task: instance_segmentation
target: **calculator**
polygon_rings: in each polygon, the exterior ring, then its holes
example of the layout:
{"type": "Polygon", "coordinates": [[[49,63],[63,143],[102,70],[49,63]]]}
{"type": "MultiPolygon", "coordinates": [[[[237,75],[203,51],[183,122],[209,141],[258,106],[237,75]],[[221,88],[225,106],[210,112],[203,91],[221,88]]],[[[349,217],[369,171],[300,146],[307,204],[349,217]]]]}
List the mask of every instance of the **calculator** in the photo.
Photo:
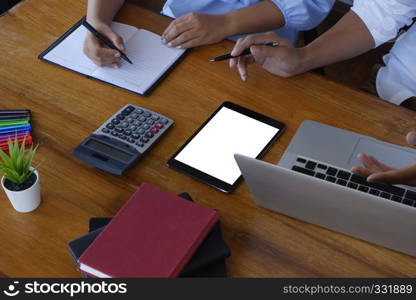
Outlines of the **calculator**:
{"type": "Polygon", "coordinates": [[[128,104],[121,109],[104,123],[78,146],[72,151],[75,156],[88,164],[113,174],[121,175],[126,169],[130,167],[148,151],[174,123],[173,120],[150,110],[130,104],[128,104]]]}

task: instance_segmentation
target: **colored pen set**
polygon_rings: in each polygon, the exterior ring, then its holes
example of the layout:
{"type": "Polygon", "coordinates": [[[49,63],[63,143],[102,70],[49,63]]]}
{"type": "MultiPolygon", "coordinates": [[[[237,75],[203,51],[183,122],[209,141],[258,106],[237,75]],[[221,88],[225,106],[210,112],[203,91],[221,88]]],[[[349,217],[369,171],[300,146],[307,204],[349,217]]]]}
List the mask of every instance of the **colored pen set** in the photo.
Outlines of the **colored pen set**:
{"type": "Polygon", "coordinates": [[[17,139],[20,146],[25,140],[25,144],[28,145],[32,144],[31,128],[30,121],[30,110],[0,110],[0,150],[8,150],[8,143],[9,139],[13,141],[17,139]]]}

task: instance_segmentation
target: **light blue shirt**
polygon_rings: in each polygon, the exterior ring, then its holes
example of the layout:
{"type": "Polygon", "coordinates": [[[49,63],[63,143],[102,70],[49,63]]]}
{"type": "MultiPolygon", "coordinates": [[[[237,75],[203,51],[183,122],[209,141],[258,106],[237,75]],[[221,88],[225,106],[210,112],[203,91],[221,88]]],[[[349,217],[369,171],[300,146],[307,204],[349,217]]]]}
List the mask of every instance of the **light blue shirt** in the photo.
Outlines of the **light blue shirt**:
{"type": "MultiPolygon", "coordinates": [[[[285,25],[281,28],[274,31],[278,34],[295,44],[298,32],[312,29],[319,25],[329,12],[334,4],[335,0],[272,0],[276,6],[280,9],[285,19],[285,25]]],[[[162,13],[173,18],[177,18],[192,12],[211,14],[223,14],[255,4],[262,0],[167,0],[163,8],[162,13]]],[[[234,40],[242,36],[229,37],[234,40]]]]}

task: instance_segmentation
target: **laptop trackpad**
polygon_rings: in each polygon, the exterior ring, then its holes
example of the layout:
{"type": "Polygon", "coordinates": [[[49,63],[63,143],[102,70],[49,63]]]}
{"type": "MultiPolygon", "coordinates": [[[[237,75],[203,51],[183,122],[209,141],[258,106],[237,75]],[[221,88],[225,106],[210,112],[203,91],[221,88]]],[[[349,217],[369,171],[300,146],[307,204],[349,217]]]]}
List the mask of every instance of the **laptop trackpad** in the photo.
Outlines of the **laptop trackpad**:
{"type": "Polygon", "coordinates": [[[360,138],[351,157],[349,161],[350,166],[362,165],[360,161],[357,159],[357,155],[360,153],[371,155],[377,159],[381,162],[385,164],[393,167],[400,168],[407,166],[416,162],[416,150],[411,150],[413,149],[406,150],[402,147],[396,146],[383,142],[366,138],[360,138]]]}

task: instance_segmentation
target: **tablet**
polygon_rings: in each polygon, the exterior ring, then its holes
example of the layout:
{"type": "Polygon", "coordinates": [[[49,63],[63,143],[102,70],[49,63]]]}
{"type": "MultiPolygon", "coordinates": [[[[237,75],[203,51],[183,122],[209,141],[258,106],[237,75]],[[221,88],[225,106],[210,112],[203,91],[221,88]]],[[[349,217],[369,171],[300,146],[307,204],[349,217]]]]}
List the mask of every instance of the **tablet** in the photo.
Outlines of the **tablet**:
{"type": "Polygon", "coordinates": [[[285,125],[280,122],[230,102],[224,102],[196,132],[168,161],[168,166],[173,169],[205,183],[224,192],[231,192],[241,180],[242,175],[234,158],[235,153],[242,154],[254,158],[260,158],[284,131],[285,125]]]}

